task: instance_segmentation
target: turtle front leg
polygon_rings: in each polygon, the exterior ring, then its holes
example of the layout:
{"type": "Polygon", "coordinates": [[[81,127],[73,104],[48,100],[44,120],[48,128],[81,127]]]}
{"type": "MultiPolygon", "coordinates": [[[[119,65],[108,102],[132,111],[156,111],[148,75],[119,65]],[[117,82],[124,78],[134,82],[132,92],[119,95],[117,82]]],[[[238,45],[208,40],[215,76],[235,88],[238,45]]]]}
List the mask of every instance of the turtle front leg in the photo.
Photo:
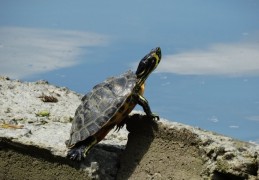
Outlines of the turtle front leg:
{"type": "Polygon", "coordinates": [[[152,112],[150,108],[149,104],[145,97],[144,97],[141,95],[137,95],[137,98],[136,99],[138,104],[143,107],[143,109],[147,116],[152,118],[154,120],[159,120],[159,116],[153,113],[152,112]]]}
{"type": "Polygon", "coordinates": [[[67,157],[71,159],[71,160],[75,160],[80,161],[84,159],[89,152],[92,147],[98,142],[96,138],[94,137],[89,138],[91,139],[86,139],[86,140],[81,142],[80,145],[78,145],[69,150],[67,154],[67,157]]]}

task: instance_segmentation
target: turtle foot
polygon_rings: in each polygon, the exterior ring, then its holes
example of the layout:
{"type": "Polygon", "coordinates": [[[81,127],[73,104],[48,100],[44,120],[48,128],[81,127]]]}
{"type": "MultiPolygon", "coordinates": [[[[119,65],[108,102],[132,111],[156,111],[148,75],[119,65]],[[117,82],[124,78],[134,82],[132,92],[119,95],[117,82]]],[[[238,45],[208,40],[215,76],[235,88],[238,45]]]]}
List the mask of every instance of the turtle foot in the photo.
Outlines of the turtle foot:
{"type": "Polygon", "coordinates": [[[124,122],[120,122],[120,123],[116,125],[116,127],[114,131],[117,132],[122,128],[123,128],[125,124],[125,120],[124,122]]]}
{"type": "Polygon", "coordinates": [[[122,128],[123,128],[125,124],[126,124],[130,117],[128,116],[124,118],[121,122],[116,125],[116,129],[113,131],[117,132],[122,128]]]}
{"type": "Polygon", "coordinates": [[[73,148],[68,151],[67,156],[69,159],[79,161],[83,160],[85,158],[84,153],[84,149],[83,147],[79,147],[77,148],[73,148]]]}

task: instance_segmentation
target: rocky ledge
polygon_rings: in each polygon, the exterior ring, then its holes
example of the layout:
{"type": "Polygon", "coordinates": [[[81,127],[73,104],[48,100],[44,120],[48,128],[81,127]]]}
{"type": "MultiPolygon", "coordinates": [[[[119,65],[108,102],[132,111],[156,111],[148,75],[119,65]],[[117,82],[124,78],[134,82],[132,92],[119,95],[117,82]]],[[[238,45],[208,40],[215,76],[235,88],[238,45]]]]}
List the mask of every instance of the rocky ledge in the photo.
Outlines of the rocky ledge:
{"type": "Polygon", "coordinates": [[[50,85],[47,81],[29,82],[22,82],[4,77],[0,77],[0,179],[182,179],[252,179],[259,179],[259,145],[240,141],[211,132],[163,119],[158,122],[150,120],[140,112],[133,112],[125,127],[118,132],[110,132],[107,137],[94,148],[83,162],[73,162],[65,157],[67,150],[64,142],[69,138],[69,133],[73,116],[82,96],[66,88],[50,85]]]}

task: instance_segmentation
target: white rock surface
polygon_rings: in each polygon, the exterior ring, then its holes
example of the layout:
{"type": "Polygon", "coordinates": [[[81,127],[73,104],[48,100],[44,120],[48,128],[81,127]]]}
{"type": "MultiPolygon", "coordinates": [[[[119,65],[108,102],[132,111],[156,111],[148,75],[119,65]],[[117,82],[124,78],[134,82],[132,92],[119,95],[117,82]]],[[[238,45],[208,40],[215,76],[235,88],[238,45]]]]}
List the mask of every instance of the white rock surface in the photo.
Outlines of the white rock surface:
{"type": "MultiPolygon", "coordinates": [[[[63,87],[57,87],[49,84],[45,81],[29,82],[22,82],[15,80],[10,80],[6,77],[0,77],[0,138],[1,137],[12,139],[12,141],[28,145],[33,145],[42,148],[48,148],[54,155],[65,156],[67,151],[65,144],[65,141],[69,138],[69,134],[71,126],[71,120],[72,120],[76,109],[80,104],[82,95],[80,95],[63,87]],[[56,97],[59,102],[43,102],[40,97],[44,95],[56,97]],[[5,124],[18,126],[22,126],[22,129],[8,128],[1,128],[5,124]],[[48,115],[42,117],[38,115],[46,111],[48,115]]],[[[118,132],[115,133],[111,131],[100,144],[111,144],[119,146],[125,146],[127,139],[127,135],[128,133],[124,127],[118,132]]]]}

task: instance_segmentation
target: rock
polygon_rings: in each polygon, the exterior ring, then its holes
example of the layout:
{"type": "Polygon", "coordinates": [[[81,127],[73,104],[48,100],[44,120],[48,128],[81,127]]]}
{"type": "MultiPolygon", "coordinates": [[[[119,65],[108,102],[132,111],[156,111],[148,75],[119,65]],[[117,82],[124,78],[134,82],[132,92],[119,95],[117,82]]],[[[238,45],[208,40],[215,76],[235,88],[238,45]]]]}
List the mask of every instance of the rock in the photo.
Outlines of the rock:
{"type": "Polygon", "coordinates": [[[117,179],[126,179],[130,178],[135,179],[151,178],[156,179],[169,179],[173,177],[173,179],[259,179],[258,170],[258,158],[259,146],[245,142],[240,141],[214,133],[206,131],[189,126],[174,122],[170,122],[162,118],[158,124],[143,116],[135,114],[127,124],[127,128],[129,131],[128,141],[124,153],[122,153],[127,155],[121,157],[121,167],[118,172],[117,179]]]}
{"type": "Polygon", "coordinates": [[[86,159],[81,163],[73,162],[66,158],[67,149],[64,143],[69,137],[72,118],[82,96],[66,88],[62,88],[51,85],[46,81],[30,82],[21,82],[4,77],[0,77],[0,179],[39,179],[43,177],[49,179],[83,179],[87,178],[96,179],[210,179],[259,179],[259,145],[241,141],[186,125],[162,119],[158,122],[150,120],[140,112],[134,111],[124,127],[117,133],[112,131],[97,145],[92,149],[86,159]],[[48,97],[43,102],[42,97],[48,97]]]}
{"type": "MultiPolygon", "coordinates": [[[[64,158],[66,157],[67,149],[64,142],[69,138],[69,134],[71,126],[71,122],[77,107],[80,103],[82,96],[65,88],[60,88],[49,84],[45,81],[38,81],[34,83],[14,81],[7,78],[0,78],[0,139],[2,147],[8,147],[8,149],[15,149],[22,153],[26,152],[30,152],[31,147],[34,147],[33,154],[46,150],[52,155],[46,159],[50,159],[56,156],[64,158]],[[45,102],[41,100],[42,94],[50,96],[54,96],[58,98],[58,102],[45,102]],[[17,127],[22,125],[22,128],[12,128],[14,123],[17,127]]],[[[127,141],[127,132],[125,128],[119,131],[119,133],[113,134],[113,132],[107,135],[105,139],[91,151],[87,160],[78,165],[85,173],[92,177],[106,177],[106,179],[112,179],[109,177],[115,177],[118,167],[118,158],[127,141]],[[98,165],[91,163],[93,162],[99,163],[98,165]]],[[[66,164],[70,164],[69,160],[66,160],[66,164]]],[[[77,165],[72,165],[76,167],[77,165]]]]}

